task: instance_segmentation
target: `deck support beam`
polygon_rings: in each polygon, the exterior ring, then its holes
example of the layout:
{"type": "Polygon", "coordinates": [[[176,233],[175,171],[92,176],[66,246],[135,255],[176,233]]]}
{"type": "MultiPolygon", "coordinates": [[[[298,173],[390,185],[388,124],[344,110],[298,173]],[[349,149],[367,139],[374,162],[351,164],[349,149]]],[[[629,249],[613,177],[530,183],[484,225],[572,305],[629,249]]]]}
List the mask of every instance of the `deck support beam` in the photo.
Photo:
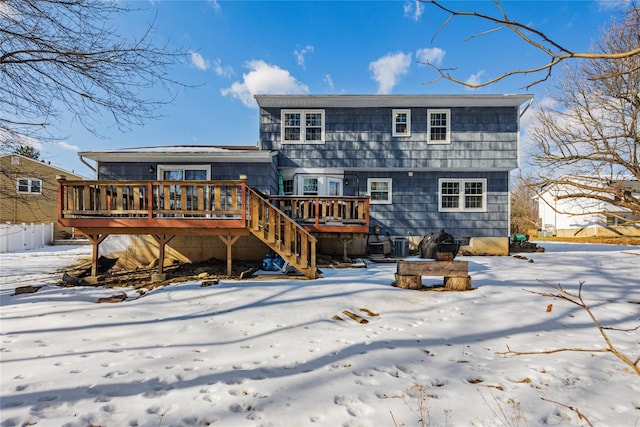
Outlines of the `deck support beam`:
{"type": "Polygon", "coordinates": [[[343,245],[343,261],[345,262],[349,262],[348,252],[347,248],[349,243],[354,239],[352,238],[347,238],[341,237],[340,239],[343,245]]]}
{"type": "Polygon", "coordinates": [[[165,254],[165,245],[171,241],[176,235],[160,234],[154,234],[153,237],[159,245],[159,251],[158,274],[163,275],[164,264],[165,254]]]}
{"type": "Polygon", "coordinates": [[[91,277],[97,277],[98,273],[99,246],[101,242],[105,240],[109,235],[105,233],[103,234],[95,233],[97,234],[86,234],[87,239],[91,242],[93,247],[92,256],[91,277]]]}
{"type": "Polygon", "coordinates": [[[232,247],[234,243],[238,240],[240,236],[236,235],[237,236],[227,235],[228,236],[219,235],[220,240],[226,245],[227,270],[227,275],[231,277],[232,271],[232,247]]]}

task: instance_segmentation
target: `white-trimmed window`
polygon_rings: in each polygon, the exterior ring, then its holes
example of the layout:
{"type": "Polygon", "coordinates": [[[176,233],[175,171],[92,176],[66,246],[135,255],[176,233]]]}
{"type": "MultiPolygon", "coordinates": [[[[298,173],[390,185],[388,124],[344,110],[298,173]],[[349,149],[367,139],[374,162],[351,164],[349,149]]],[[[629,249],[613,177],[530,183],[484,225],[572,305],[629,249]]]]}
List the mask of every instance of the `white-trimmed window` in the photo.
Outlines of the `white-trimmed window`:
{"type": "Polygon", "coordinates": [[[394,109],[392,112],[392,135],[395,137],[406,137],[411,135],[411,110],[407,109],[394,109]]]}
{"type": "Polygon", "coordinates": [[[392,204],[392,178],[368,178],[367,183],[367,192],[370,196],[370,204],[392,204]]]}
{"type": "Polygon", "coordinates": [[[325,117],[324,110],[282,110],[281,120],[282,124],[281,136],[284,143],[324,143],[325,117]]]}
{"type": "Polygon", "coordinates": [[[314,196],[342,196],[342,177],[314,174],[315,175],[301,176],[295,178],[294,186],[297,190],[293,195],[314,196]]]}
{"type": "Polygon", "coordinates": [[[487,192],[486,187],[486,179],[439,179],[439,211],[469,211],[482,212],[486,211],[486,196],[487,192]]]}
{"type": "Polygon", "coordinates": [[[168,181],[200,181],[209,180],[211,175],[211,169],[210,165],[158,165],[158,179],[168,181]]]}
{"type": "Polygon", "coordinates": [[[343,180],[341,179],[329,178],[327,179],[328,189],[328,195],[331,196],[342,196],[342,190],[343,180]]]}
{"type": "Polygon", "coordinates": [[[17,193],[22,194],[42,194],[42,179],[26,178],[17,178],[17,193]]]}
{"type": "Polygon", "coordinates": [[[450,144],[450,110],[446,109],[427,109],[428,135],[428,143],[435,144],[450,144]]]}
{"type": "Polygon", "coordinates": [[[303,196],[315,196],[319,194],[319,181],[317,177],[303,177],[303,196]]]}

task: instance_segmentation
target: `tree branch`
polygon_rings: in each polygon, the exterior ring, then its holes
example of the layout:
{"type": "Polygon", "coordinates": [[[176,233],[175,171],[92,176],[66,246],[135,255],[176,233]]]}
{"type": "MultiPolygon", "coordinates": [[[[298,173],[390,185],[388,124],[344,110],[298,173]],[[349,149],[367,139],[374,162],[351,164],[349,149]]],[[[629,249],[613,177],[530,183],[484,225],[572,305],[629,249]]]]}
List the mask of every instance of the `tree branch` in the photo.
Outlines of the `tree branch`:
{"type": "MultiPolygon", "coordinates": [[[[619,60],[635,56],[640,54],[640,46],[618,52],[577,52],[569,49],[549,37],[543,32],[533,27],[509,18],[498,0],[493,0],[502,17],[493,16],[473,11],[464,11],[454,10],[445,6],[438,0],[419,0],[431,4],[449,15],[436,31],[431,39],[432,43],[440,32],[457,17],[470,17],[480,19],[500,26],[474,35],[464,40],[470,40],[506,28],[515,34],[525,43],[540,51],[550,59],[544,64],[539,66],[509,71],[487,80],[476,84],[466,82],[452,76],[443,69],[431,63],[425,63],[439,72],[440,78],[432,81],[443,79],[474,89],[485,87],[515,75],[523,75],[546,72],[544,77],[537,79],[526,85],[523,89],[528,89],[547,80],[550,76],[553,68],[563,61],[574,59],[582,59],[619,60]]],[[[638,9],[629,10],[630,14],[638,9]]],[[[628,70],[624,72],[632,72],[635,70],[628,70]]]]}
{"type": "Polygon", "coordinates": [[[553,285],[541,280],[538,281],[556,290],[556,293],[529,291],[529,292],[543,296],[564,300],[580,307],[588,314],[606,344],[606,348],[599,349],[565,348],[542,351],[533,351],[527,352],[513,351],[507,346],[507,352],[497,352],[497,354],[505,355],[509,354],[518,355],[549,354],[566,351],[581,352],[610,352],[631,368],[636,375],[640,376],[639,357],[634,361],[617,349],[613,344],[598,319],[596,318],[591,309],[585,302],[582,296],[582,291],[584,282],[580,282],[577,295],[562,288],[561,285],[553,285]]]}

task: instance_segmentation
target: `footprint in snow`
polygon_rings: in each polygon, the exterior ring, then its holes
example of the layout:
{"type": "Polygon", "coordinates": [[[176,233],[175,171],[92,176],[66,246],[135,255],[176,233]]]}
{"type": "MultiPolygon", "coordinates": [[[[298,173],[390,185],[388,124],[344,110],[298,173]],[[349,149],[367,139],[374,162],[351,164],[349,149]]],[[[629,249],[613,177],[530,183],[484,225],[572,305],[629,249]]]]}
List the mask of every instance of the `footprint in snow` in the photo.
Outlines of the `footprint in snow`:
{"type": "Polygon", "coordinates": [[[363,399],[357,396],[351,395],[338,395],[334,397],[334,403],[340,406],[344,406],[349,414],[355,417],[360,417],[367,416],[373,413],[374,409],[367,403],[363,402],[363,399]]]}

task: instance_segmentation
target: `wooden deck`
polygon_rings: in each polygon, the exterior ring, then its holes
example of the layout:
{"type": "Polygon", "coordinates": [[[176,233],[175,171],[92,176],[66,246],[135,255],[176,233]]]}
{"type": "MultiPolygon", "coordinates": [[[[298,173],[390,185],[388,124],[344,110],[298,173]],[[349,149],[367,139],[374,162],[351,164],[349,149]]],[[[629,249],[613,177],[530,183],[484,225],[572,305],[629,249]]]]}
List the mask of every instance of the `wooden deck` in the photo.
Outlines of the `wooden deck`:
{"type": "Polygon", "coordinates": [[[317,277],[315,261],[316,251],[316,238],[310,233],[369,233],[369,197],[306,197],[288,196],[269,197],[248,187],[245,180],[229,181],[67,181],[62,179],[58,181],[58,220],[61,225],[76,228],[86,235],[94,246],[92,275],[97,275],[98,245],[110,234],[152,235],[160,246],[159,274],[162,274],[165,245],[176,235],[217,235],[227,246],[227,271],[231,272],[231,248],[240,236],[253,234],[309,278],[317,277]]]}

